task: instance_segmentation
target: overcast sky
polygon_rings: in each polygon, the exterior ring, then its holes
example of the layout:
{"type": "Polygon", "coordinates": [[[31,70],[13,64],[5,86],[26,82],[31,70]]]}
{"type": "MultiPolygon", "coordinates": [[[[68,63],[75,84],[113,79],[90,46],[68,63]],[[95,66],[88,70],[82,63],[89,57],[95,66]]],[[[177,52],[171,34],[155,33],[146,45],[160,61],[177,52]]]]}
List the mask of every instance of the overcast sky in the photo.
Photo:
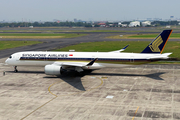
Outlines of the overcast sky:
{"type": "Polygon", "coordinates": [[[0,0],[0,21],[4,20],[13,21],[11,20],[18,21],[23,21],[21,20],[27,21],[31,20],[32,21],[52,21],[53,19],[66,20],[73,20],[74,18],[84,20],[91,20],[95,21],[97,20],[101,21],[106,20],[130,20],[135,19],[158,18],[167,19],[171,17],[169,16],[173,16],[176,18],[180,18],[180,0],[0,0]]]}

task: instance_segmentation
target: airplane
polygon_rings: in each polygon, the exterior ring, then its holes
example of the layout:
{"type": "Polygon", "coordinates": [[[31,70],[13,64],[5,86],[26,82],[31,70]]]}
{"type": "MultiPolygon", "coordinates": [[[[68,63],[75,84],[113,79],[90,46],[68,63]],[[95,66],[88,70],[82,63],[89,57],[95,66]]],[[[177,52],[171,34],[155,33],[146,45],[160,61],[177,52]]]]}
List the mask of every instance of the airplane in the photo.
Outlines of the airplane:
{"type": "Polygon", "coordinates": [[[172,32],[172,30],[164,30],[140,53],[131,53],[121,52],[124,51],[128,46],[128,45],[122,49],[120,50],[108,52],[59,52],[37,51],[32,51],[18,52],[11,55],[5,62],[8,65],[14,66],[14,72],[18,72],[17,67],[18,66],[43,66],[44,68],[45,74],[50,75],[60,75],[64,73],[62,72],[69,70],[73,70],[78,72],[82,72],[86,70],[90,70],[99,69],[107,67],[125,67],[129,66],[136,65],[144,64],[156,61],[167,59],[169,58],[168,56],[173,53],[162,53],[167,42],[172,32]]]}

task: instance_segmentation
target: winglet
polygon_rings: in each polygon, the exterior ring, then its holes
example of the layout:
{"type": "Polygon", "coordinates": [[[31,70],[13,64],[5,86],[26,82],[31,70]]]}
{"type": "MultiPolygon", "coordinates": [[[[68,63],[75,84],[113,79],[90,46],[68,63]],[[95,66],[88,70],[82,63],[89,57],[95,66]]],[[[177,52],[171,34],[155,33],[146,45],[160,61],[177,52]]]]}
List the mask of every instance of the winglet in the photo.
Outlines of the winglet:
{"type": "Polygon", "coordinates": [[[160,34],[146,47],[141,53],[162,53],[165,46],[173,30],[165,30],[160,34]]]}
{"type": "Polygon", "coordinates": [[[97,58],[93,60],[86,65],[87,66],[92,66],[94,63],[98,58],[97,58]]]}
{"type": "Polygon", "coordinates": [[[115,51],[108,52],[111,53],[118,53],[125,50],[129,45],[128,45],[123,48],[119,50],[115,51]]]}
{"type": "Polygon", "coordinates": [[[129,45],[126,46],[122,49],[120,50],[124,51],[129,45]]]}

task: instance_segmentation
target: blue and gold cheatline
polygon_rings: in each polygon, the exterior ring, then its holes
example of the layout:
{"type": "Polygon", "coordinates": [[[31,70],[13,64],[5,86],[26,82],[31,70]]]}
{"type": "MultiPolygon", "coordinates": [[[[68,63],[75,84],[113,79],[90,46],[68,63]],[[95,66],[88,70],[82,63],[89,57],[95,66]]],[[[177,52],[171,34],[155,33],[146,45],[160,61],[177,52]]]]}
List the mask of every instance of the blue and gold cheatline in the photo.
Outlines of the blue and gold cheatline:
{"type": "MultiPolygon", "coordinates": [[[[51,57],[53,58],[45,57],[47,58],[43,57],[38,57],[40,58],[32,57],[21,57],[20,60],[24,60],[29,61],[29,60],[38,61],[52,61],[67,62],[87,62],[87,63],[92,64],[90,63],[89,62],[91,61],[94,63],[96,60],[96,63],[100,63],[115,64],[131,64],[135,65],[147,63],[151,62],[153,61],[151,60],[143,59],[133,59],[133,63],[132,61],[131,63],[132,59],[127,59],[115,58],[111,59],[113,58],[102,58],[94,59],[93,62],[92,59],[93,58],[67,58],[69,57],[65,58],[59,57],[55,58],[51,57]]],[[[158,61],[157,59],[155,60],[153,60],[154,61],[158,61]]]]}
{"type": "Polygon", "coordinates": [[[172,30],[164,30],[160,35],[156,37],[156,39],[149,44],[141,53],[162,53],[165,45],[166,45],[167,42],[169,37],[172,32],[172,30]]]}

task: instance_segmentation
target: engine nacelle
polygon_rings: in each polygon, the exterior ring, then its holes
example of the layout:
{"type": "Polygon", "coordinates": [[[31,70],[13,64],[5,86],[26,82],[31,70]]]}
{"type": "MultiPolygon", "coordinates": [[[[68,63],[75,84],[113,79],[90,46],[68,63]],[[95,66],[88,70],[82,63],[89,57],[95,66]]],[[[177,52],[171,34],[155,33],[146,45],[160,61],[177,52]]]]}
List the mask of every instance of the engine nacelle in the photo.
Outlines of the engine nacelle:
{"type": "Polygon", "coordinates": [[[46,65],[44,71],[45,69],[45,74],[50,75],[61,75],[61,66],[53,65],[46,65]]]}

